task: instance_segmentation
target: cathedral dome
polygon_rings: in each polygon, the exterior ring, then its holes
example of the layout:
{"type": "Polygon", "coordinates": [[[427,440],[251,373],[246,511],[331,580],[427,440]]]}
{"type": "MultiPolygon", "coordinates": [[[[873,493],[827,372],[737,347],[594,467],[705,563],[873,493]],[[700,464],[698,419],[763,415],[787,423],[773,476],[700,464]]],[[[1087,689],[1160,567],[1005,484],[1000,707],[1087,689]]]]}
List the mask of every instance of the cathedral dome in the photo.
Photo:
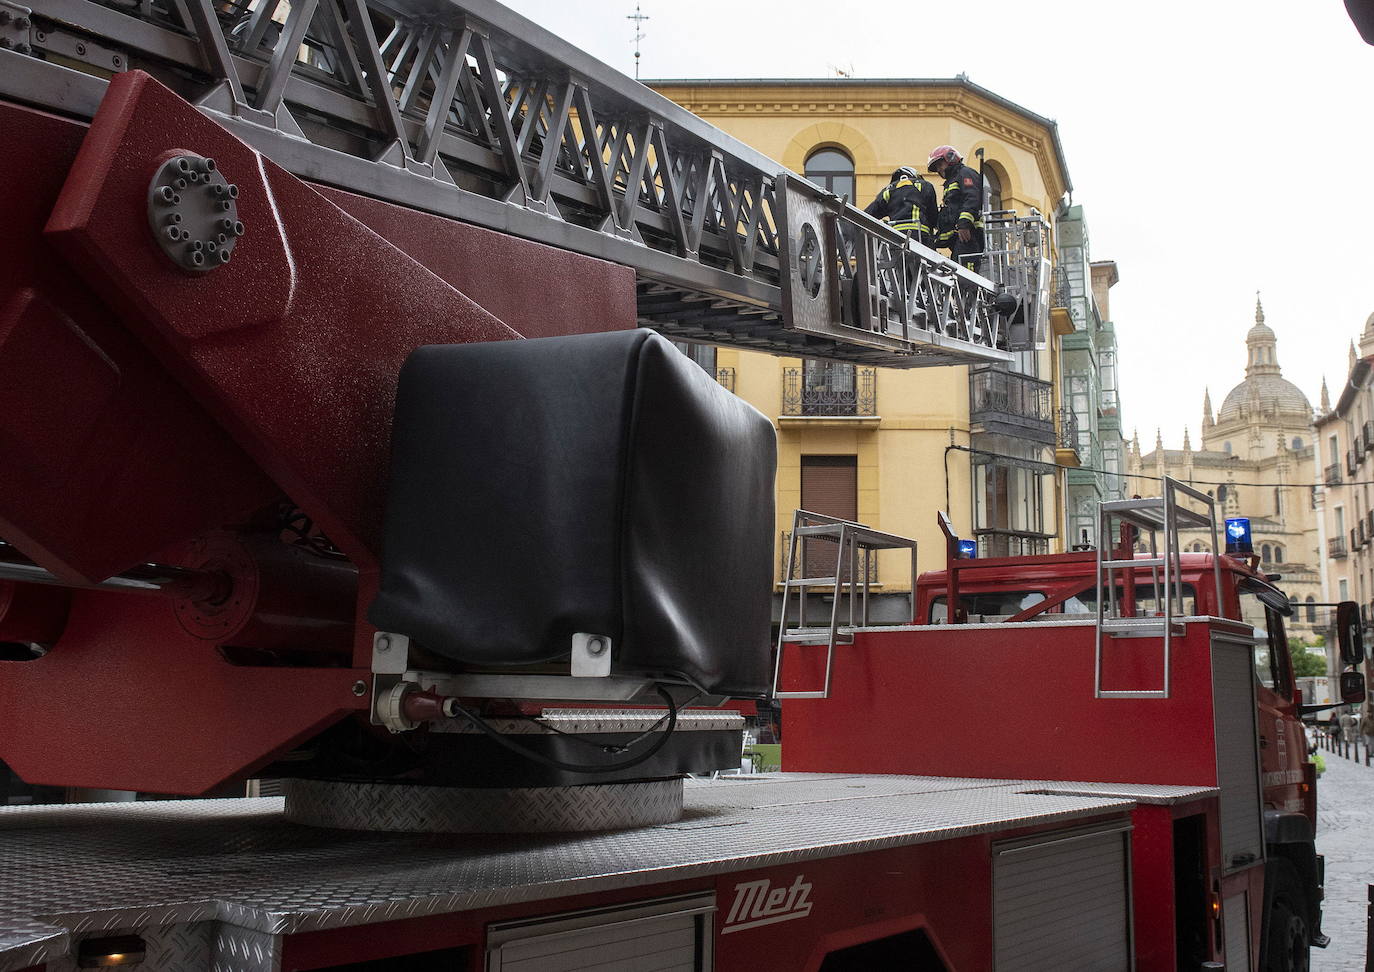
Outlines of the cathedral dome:
{"type": "Polygon", "coordinates": [[[1223,422],[1241,417],[1247,404],[1256,404],[1260,410],[1300,418],[1304,423],[1312,421],[1312,410],[1309,400],[1297,386],[1281,377],[1281,370],[1277,361],[1275,332],[1265,322],[1262,307],[1257,299],[1255,323],[1246,336],[1248,359],[1245,379],[1228,393],[1217,415],[1217,422],[1223,422]]]}
{"type": "Polygon", "coordinates": [[[1221,422],[1240,417],[1243,405],[1255,397],[1262,407],[1311,421],[1312,411],[1309,400],[1299,388],[1279,375],[1265,375],[1249,376],[1227,394],[1216,420],[1221,422]]]}

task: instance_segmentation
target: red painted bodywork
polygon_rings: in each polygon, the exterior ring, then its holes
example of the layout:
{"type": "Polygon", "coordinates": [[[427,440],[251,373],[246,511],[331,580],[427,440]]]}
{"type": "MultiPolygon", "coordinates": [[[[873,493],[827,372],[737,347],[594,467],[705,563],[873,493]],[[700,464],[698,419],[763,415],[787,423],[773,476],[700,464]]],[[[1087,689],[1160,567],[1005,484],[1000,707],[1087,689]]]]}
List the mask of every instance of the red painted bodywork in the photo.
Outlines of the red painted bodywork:
{"type": "MultiPolygon", "coordinates": [[[[198,563],[191,541],[242,530],[249,515],[284,497],[303,510],[356,567],[356,603],[365,607],[374,592],[396,378],[407,354],[420,345],[624,329],[636,326],[633,270],[304,183],[273,164],[147,75],[117,74],[91,127],[11,104],[0,104],[0,201],[7,216],[0,246],[0,446],[7,472],[0,480],[0,537],[67,582],[93,583],[148,560],[187,565],[198,563]],[[146,213],[147,188],[160,161],[179,151],[211,157],[238,190],[239,217],[247,226],[229,264],[202,276],[181,271],[154,245],[146,213]]],[[[42,642],[52,650],[29,662],[0,662],[0,709],[15,732],[0,733],[0,757],[29,782],[195,794],[252,771],[331,723],[369,706],[353,687],[369,677],[371,629],[354,612],[352,668],[232,666],[221,654],[216,625],[171,599],[84,591],[54,594],[8,583],[0,591],[0,639],[42,642]]],[[[306,581],[273,589],[256,565],[231,558],[218,564],[256,608],[224,628],[280,648],[282,616],[316,617],[322,589],[306,581]]]]}
{"type": "Polygon", "coordinates": [[[817,971],[828,952],[922,928],[951,972],[984,972],[993,966],[991,847],[993,840],[1044,832],[1025,828],[861,853],[850,853],[778,867],[727,871],[711,879],[648,885],[604,893],[509,905],[451,915],[433,916],[286,936],[282,951],[284,972],[432,950],[472,946],[470,972],[485,968],[483,951],[486,927],[493,922],[550,915],[689,893],[715,892],[714,948],[715,968],[817,971]],[[810,885],[810,913],[803,917],[731,931],[727,925],[738,884],[767,880],[772,888],[789,887],[800,878],[810,885]]]}
{"type": "MultiPolygon", "coordinates": [[[[830,699],[788,699],[784,705],[784,770],[968,776],[1004,779],[1054,779],[1212,786],[1216,781],[1210,662],[1206,625],[1189,625],[1187,637],[1174,641],[1170,699],[1093,699],[1093,626],[1043,623],[1010,628],[951,626],[856,632],[854,646],[835,651],[830,699]],[[1014,678],[1018,690],[1014,711],[988,701],[986,715],[978,713],[978,673],[1014,678]],[[891,745],[892,740],[910,740],[910,745],[891,745]],[[1158,758],[1166,746],[1171,759],[1158,758]]],[[[822,681],[825,646],[787,646],[783,669],[783,690],[814,688],[822,681]]],[[[1160,642],[1141,638],[1132,650],[1143,682],[1159,682],[1160,642]]]]}
{"type": "MultiPolygon", "coordinates": [[[[629,270],[296,180],[143,74],[117,75],[92,127],[1,103],[0,196],[8,222],[0,241],[0,436],[7,474],[0,482],[0,536],[69,581],[94,582],[147,559],[193,564],[195,539],[241,529],[249,514],[284,495],[302,508],[357,567],[359,604],[373,593],[395,377],[406,354],[420,344],[578,333],[634,327],[634,274],[629,270]],[[211,156],[239,190],[240,217],[249,228],[229,265],[202,277],[177,271],[152,243],[143,207],[149,180],[159,161],[176,150],[211,156]]],[[[0,639],[45,641],[53,650],[29,662],[0,662],[1,757],[30,782],[198,794],[262,766],[337,720],[365,710],[367,625],[357,620],[352,667],[257,667],[229,664],[215,638],[165,599],[83,590],[58,595],[10,583],[0,587],[0,639]]],[[[862,634],[837,656],[832,700],[788,703],[784,760],[799,769],[1211,784],[1210,681],[1200,651],[1186,639],[1175,648],[1175,697],[1168,701],[1092,701],[1091,629],[1044,625],[969,640],[948,628],[862,634]],[[930,672],[1014,673],[1021,686],[1014,728],[971,716],[968,700],[931,691],[930,672]],[[1178,755],[1166,768],[1157,757],[1161,723],[1178,755]]],[[[923,927],[953,971],[991,967],[991,841],[1023,830],[828,858],[789,866],[452,915],[286,936],[283,968],[305,968],[470,944],[476,970],[486,922],[713,888],[726,911],[741,881],[766,879],[781,887],[804,875],[814,886],[812,915],[734,933],[715,923],[719,967],[818,969],[827,951],[923,927]]],[[[1137,940],[1141,969],[1172,968],[1172,875],[1165,866],[1174,818],[1206,814],[1209,846],[1217,847],[1214,804],[1139,808],[1134,812],[1137,940]]],[[[822,648],[789,649],[784,687],[811,687],[822,648]]],[[[1146,654],[1133,651],[1112,660],[1112,679],[1147,679],[1157,674],[1146,654]]],[[[1061,578],[1091,558],[1044,558],[1045,575],[1061,578]]],[[[1263,894],[1257,867],[1221,882],[1263,894]]],[[[229,571],[240,586],[259,582],[247,565],[229,571]]]]}

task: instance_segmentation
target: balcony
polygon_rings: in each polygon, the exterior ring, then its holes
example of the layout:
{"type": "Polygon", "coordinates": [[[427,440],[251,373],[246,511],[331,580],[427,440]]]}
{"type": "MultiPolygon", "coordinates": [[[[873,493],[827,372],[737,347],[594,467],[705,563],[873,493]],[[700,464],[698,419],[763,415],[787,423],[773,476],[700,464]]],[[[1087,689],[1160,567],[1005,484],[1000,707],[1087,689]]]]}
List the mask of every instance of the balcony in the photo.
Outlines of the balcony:
{"type": "Polygon", "coordinates": [[[1324,476],[1324,483],[1329,486],[1341,485],[1342,481],[1341,471],[1339,462],[1325,467],[1324,476]]]}
{"type": "Polygon", "coordinates": [[[1033,440],[1045,445],[1055,445],[1056,439],[1051,383],[1016,373],[984,368],[974,370],[970,376],[970,418],[973,423],[981,424],[985,432],[1009,435],[1033,440]]]}
{"type": "Polygon", "coordinates": [[[1052,534],[991,528],[975,528],[973,532],[978,546],[978,557],[983,558],[1034,556],[1048,554],[1052,534]]]}
{"type": "Polygon", "coordinates": [[[1345,537],[1334,537],[1328,539],[1328,557],[1332,559],[1344,559],[1347,555],[1347,549],[1345,537]]]}
{"type": "Polygon", "coordinates": [[[818,363],[800,368],[785,368],[783,377],[782,416],[825,418],[847,417],[876,418],[876,369],[843,364],[818,363]]]}

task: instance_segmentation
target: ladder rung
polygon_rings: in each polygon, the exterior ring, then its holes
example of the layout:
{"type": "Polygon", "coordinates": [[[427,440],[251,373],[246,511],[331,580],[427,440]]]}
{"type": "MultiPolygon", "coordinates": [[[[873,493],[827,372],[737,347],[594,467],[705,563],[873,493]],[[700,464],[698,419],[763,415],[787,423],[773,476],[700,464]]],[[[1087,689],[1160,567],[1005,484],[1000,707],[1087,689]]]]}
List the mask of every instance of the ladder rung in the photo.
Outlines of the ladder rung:
{"type": "Polygon", "coordinates": [[[1123,560],[1113,560],[1103,561],[1102,566],[1106,568],[1143,567],[1166,566],[1166,558],[1162,557],[1151,558],[1123,560]]]}
{"type": "MultiPolygon", "coordinates": [[[[829,628],[817,629],[809,628],[807,629],[793,629],[786,632],[783,640],[790,643],[799,644],[830,644],[831,633],[829,628]]],[[[835,644],[853,644],[853,631],[842,627],[836,631],[835,638],[835,644]]]]}
{"type": "MultiPolygon", "coordinates": [[[[1133,638],[1158,637],[1164,635],[1165,623],[1162,618],[1104,618],[1101,625],[1102,632],[1116,637],[1133,638]]],[[[1174,635],[1181,635],[1183,630],[1181,623],[1174,622],[1173,631],[1174,635]]]]}
{"type": "Polygon", "coordinates": [[[793,531],[795,535],[802,536],[814,536],[829,535],[837,538],[840,531],[843,525],[839,524],[824,524],[802,527],[798,527],[793,531]]]}

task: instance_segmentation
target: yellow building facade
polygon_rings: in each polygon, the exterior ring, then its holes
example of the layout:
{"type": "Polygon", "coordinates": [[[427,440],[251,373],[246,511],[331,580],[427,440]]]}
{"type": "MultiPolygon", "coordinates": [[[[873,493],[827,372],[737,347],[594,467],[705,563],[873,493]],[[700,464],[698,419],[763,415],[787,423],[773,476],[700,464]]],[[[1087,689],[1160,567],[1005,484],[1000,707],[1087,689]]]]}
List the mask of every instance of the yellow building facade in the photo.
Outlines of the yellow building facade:
{"type": "MultiPolygon", "coordinates": [[[[1058,402],[1056,345],[1052,336],[1044,350],[1021,352],[1015,369],[1027,377],[976,376],[974,397],[968,368],[846,370],[841,366],[725,349],[715,352],[714,367],[733,390],[773,419],[779,434],[778,503],[779,579],[793,510],[803,507],[854,517],[874,528],[918,539],[920,570],[943,567],[945,552],[935,513],[946,509],[961,537],[973,537],[981,503],[989,528],[979,537],[982,554],[1052,552],[1063,548],[1062,475],[1055,466],[1054,409],[1058,402]],[[1017,443],[1015,434],[997,436],[998,451],[1026,454],[1001,465],[976,452],[985,431],[970,408],[990,395],[999,403],[1036,399],[1037,443],[1017,443]],[[1050,442],[1043,441],[1048,413],[1050,442]]],[[[924,174],[931,147],[953,144],[975,168],[981,148],[991,209],[1037,210],[1051,224],[1071,186],[1055,124],[965,80],[829,80],[649,81],[650,87],[747,144],[863,207],[885,186],[895,168],[908,164],[924,174]]],[[[880,553],[877,582],[886,602],[885,619],[896,619],[904,606],[911,566],[906,552],[880,553]]]]}

